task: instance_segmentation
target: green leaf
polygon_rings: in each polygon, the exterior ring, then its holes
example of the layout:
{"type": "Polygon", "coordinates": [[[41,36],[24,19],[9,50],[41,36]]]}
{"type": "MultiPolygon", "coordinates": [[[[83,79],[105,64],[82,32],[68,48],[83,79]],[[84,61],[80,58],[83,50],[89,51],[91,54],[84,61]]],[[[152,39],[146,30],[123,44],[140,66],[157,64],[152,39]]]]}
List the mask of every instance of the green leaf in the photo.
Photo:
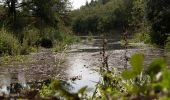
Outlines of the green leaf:
{"type": "Polygon", "coordinates": [[[169,86],[170,82],[170,69],[169,71],[168,69],[164,71],[163,74],[163,78],[161,82],[160,82],[162,87],[167,88],[169,91],[170,87],[170,84],[169,86]]]}
{"type": "Polygon", "coordinates": [[[157,59],[155,59],[148,67],[146,71],[147,74],[151,75],[155,75],[165,68],[166,68],[166,63],[165,59],[161,58],[157,59]]]}
{"type": "Polygon", "coordinates": [[[133,71],[129,70],[124,70],[126,71],[123,71],[121,75],[122,75],[123,78],[128,80],[133,78],[136,77],[136,76],[133,71]]]}
{"type": "Polygon", "coordinates": [[[143,66],[143,55],[140,53],[136,54],[135,54],[131,57],[130,62],[131,65],[135,74],[138,75],[141,73],[143,66]]]}

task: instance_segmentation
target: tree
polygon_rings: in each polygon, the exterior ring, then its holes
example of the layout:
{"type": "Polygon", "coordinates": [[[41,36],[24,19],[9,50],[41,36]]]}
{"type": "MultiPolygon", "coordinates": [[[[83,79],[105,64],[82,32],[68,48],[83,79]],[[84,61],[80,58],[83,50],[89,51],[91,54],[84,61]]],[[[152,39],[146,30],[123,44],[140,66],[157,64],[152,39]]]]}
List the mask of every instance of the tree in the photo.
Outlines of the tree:
{"type": "Polygon", "coordinates": [[[129,23],[132,30],[136,32],[141,32],[147,30],[144,28],[147,28],[146,16],[145,11],[145,1],[143,0],[133,0],[133,4],[132,2],[133,5],[131,14],[130,23],[129,23]]]}
{"type": "Polygon", "coordinates": [[[146,5],[147,3],[146,7],[146,11],[147,19],[149,23],[151,28],[151,32],[150,37],[151,35],[151,40],[152,42],[162,46],[165,45],[166,40],[170,32],[170,22],[169,24],[170,18],[170,1],[168,0],[147,0],[146,5]]]}

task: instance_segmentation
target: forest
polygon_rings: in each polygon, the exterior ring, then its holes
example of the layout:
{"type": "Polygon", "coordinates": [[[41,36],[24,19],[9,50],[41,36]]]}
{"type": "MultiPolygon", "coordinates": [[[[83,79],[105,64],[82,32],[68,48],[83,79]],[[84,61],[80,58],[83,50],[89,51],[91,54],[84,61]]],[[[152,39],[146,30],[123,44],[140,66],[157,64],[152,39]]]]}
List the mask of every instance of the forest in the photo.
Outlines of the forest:
{"type": "Polygon", "coordinates": [[[96,0],[86,1],[86,4],[77,9],[72,9],[74,8],[71,0],[0,0],[0,100],[12,99],[17,100],[158,100],[170,100],[170,70],[169,68],[170,62],[170,0],[96,0]]]}

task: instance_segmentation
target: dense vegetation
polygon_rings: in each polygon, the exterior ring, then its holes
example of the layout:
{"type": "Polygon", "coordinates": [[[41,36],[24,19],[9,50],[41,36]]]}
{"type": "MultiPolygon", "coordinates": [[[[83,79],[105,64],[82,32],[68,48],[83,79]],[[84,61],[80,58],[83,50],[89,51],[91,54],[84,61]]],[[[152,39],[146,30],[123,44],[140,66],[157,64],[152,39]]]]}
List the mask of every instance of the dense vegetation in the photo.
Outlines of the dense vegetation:
{"type": "Polygon", "coordinates": [[[71,6],[69,1],[67,0],[1,0],[0,5],[0,39],[0,53],[1,55],[5,54],[9,55],[24,54],[34,51],[40,46],[49,48],[50,47],[55,47],[55,44],[61,44],[60,42],[66,41],[67,43],[71,43],[73,40],[72,33],[68,26],[70,24],[69,21],[69,17],[71,6]],[[65,37],[68,36],[67,38],[65,37]]]}
{"type": "MultiPolygon", "coordinates": [[[[71,11],[71,5],[69,0],[21,0],[23,1],[15,0],[3,0],[0,4],[0,23],[1,33],[11,34],[15,41],[20,43],[19,53],[23,54],[29,52],[34,48],[39,46],[48,47],[53,47],[53,45],[64,39],[65,35],[67,34],[71,36],[72,32],[76,33],[80,35],[85,34],[90,34],[111,33],[116,30],[122,32],[129,31],[130,35],[135,37],[134,41],[140,41],[149,42],[157,45],[169,49],[169,26],[170,26],[168,22],[170,17],[170,2],[166,0],[158,0],[154,1],[150,0],[91,0],[91,2],[87,2],[85,6],[83,6],[79,9],[71,11]],[[33,35],[34,39],[29,40],[33,35]]],[[[1,54],[6,52],[3,47],[0,51],[1,54]]],[[[2,48],[5,41],[1,40],[2,48]]],[[[13,53],[7,53],[11,55],[13,53]]]]}
{"type": "Polygon", "coordinates": [[[158,45],[162,47],[166,45],[167,49],[168,47],[168,38],[170,30],[169,29],[169,23],[168,23],[170,16],[170,5],[168,0],[155,0],[157,1],[149,0],[95,0],[97,1],[92,0],[89,4],[87,1],[86,5],[77,10],[73,11],[72,16],[73,22],[72,20],[72,25],[73,31],[77,33],[78,34],[84,34],[93,33],[93,34],[106,32],[104,33],[110,33],[115,30],[118,30],[122,32],[129,31],[130,35],[135,36],[136,40],[136,41],[140,41],[149,42],[158,45]]]}
{"type": "Polygon", "coordinates": [[[72,22],[73,28],[73,30],[77,33],[88,34],[89,32],[94,33],[109,32],[114,30],[115,29],[122,29],[128,25],[128,17],[127,17],[130,12],[131,9],[127,9],[128,6],[132,6],[128,3],[132,0],[110,0],[102,1],[104,0],[94,1],[92,0],[91,2],[86,4],[87,5],[82,7],[78,10],[76,10],[72,13],[73,19],[73,24],[72,22]]]}

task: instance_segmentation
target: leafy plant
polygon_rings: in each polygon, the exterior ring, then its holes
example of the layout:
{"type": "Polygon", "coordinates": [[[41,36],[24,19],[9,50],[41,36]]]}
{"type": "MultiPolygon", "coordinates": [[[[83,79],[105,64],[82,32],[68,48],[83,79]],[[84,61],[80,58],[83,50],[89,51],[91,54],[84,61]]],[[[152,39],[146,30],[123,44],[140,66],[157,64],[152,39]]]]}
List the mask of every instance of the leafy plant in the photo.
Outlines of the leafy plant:
{"type": "Polygon", "coordinates": [[[134,78],[139,75],[140,75],[143,67],[143,55],[141,54],[136,54],[132,56],[130,60],[130,63],[132,67],[132,70],[126,70],[122,72],[122,77],[125,79],[130,79],[134,78]]]}
{"type": "Polygon", "coordinates": [[[95,96],[94,100],[95,99],[107,100],[118,99],[134,99],[141,100],[146,99],[144,100],[157,99],[163,99],[168,100],[169,99],[170,89],[169,85],[170,83],[169,78],[170,70],[166,68],[166,61],[163,59],[156,59],[152,62],[144,69],[143,63],[144,59],[143,55],[139,53],[134,55],[133,55],[130,60],[130,65],[131,63],[132,68],[124,70],[123,72],[119,73],[112,71],[110,73],[106,72],[107,73],[103,75],[103,84],[100,83],[98,86],[100,96],[95,96]]]}

